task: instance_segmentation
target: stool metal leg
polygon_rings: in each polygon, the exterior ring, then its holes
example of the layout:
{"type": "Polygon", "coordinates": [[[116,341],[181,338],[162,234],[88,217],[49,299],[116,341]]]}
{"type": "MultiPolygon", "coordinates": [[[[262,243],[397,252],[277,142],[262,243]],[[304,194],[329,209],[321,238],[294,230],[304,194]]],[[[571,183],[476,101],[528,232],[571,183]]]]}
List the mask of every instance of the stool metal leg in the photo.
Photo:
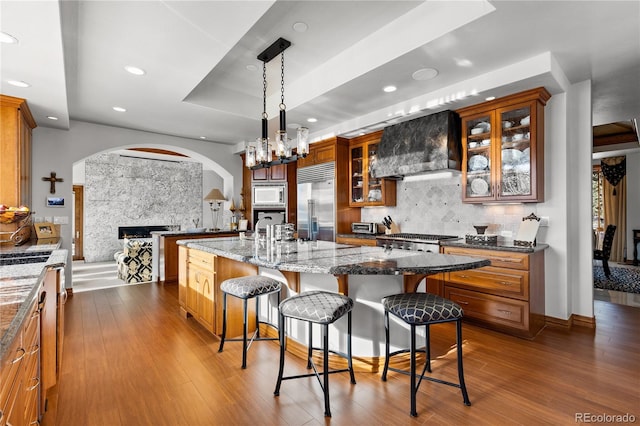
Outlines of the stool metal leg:
{"type": "Polygon", "coordinates": [[[285,327],[285,319],[283,314],[279,314],[279,321],[278,328],[280,343],[280,353],[279,370],[278,377],[274,394],[275,396],[279,396],[280,387],[282,382],[284,366],[285,356],[285,342],[286,338],[285,327]]]}
{"type": "Polygon", "coordinates": [[[431,368],[430,355],[430,325],[426,323],[425,330],[425,342],[426,364],[426,370],[430,373],[432,372],[431,368]]]}
{"type": "Polygon", "coordinates": [[[385,310],[384,322],[385,326],[385,359],[383,371],[381,378],[383,382],[387,380],[387,375],[389,363],[390,353],[390,346],[389,323],[389,312],[385,310]]]}
{"type": "Polygon", "coordinates": [[[243,310],[244,308],[243,317],[243,352],[242,365],[242,369],[246,369],[247,347],[248,322],[248,299],[243,299],[243,310]]]}
{"type": "Polygon", "coordinates": [[[416,401],[416,339],[416,326],[413,324],[411,324],[410,355],[410,371],[411,393],[410,391],[411,408],[410,415],[417,418],[416,401]]]}
{"type": "Polygon", "coordinates": [[[352,321],[351,310],[348,314],[348,336],[347,347],[348,363],[348,367],[350,374],[351,384],[356,384],[356,382],[353,368],[352,355],[352,321]]]}
{"type": "Polygon", "coordinates": [[[329,397],[329,350],[328,329],[329,325],[325,323],[322,327],[323,349],[323,357],[324,369],[323,367],[324,389],[325,411],[324,415],[327,417],[331,417],[329,397]]]}
{"type": "Polygon", "coordinates": [[[460,388],[462,393],[463,399],[465,405],[469,406],[471,405],[466,388],[463,371],[462,348],[462,323],[460,319],[456,320],[457,344],[457,359],[459,380],[460,388]]]}
{"type": "Polygon", "coordinates": [[[256,332],[255,337],[260,338],[260,330],[259,323],[260,325],[259,317],[260,297],[255,297],[256,303],[255,321],[256,327],[256,332]]]}
{"type": "Polygon", "coordinates": [[[221,339],[219,348],[218,352],[222,352],[224,346],[226,334],[227,320],[227,293],[223,293],[223,322],[221,339]]]}
{"type": "Polygon", "coordinates": [[[311,369],[312,367],[313,346],[313,332],[312,323],[308,321],[308,332],[309,336],[308,351],[307,365],[307,369],[311,369]]]}

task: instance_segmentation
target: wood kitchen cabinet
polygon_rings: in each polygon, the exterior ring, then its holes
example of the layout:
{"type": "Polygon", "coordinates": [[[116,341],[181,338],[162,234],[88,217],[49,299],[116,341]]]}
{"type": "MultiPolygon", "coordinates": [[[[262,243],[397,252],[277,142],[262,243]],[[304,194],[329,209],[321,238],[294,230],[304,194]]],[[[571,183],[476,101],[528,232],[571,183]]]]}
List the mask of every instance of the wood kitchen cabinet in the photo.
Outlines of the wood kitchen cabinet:
{"type": "Polygon", "coordinates": [[[353,237],[337,236],[336,239],[336,243],[343,244],[363,246],[376,246],[376,238],[363,238],[353,237]]]}
{"type": "Polygon", "coordinates": [[[317,164],[320,164],[337,160],[336,152],[337,150],[337,143],[341,141],[346,141],[342,138],[334,137],[322,141],[310,144],[309,148],[309,152],[307,156],[303,158],[298,158],[297,163],[297,168],[305,167],[317,164]]]}
{"type": "Polygon", "coordinates": [[[27,311],[25,320],[12,342],[10,342],[0,366],[0,426],[9,425],[27,425],[39,423],[40,413],[39,409],[40,377],[39,363],[40,359],[40,319],[38,305],[35,300],[27,311]]]}
{"type": "Polygon", "coordinates": [[[544,251],[540,250],[529,253],[447,246],[443,248],[445,254],[449,254],[484,258],[492,260],[491,266],[470,270],[450,272],[444,274],[444,297],[452,300],[462,306],[465,318],[494,329],[525,338],[534,338],[545,325],[544,251]]]}
{"type": "Polygon", "coordinates": [[[287,181],[287,164],[279,164],[281,165],[270,166],[272,167],[252,170],[252,177],[253,181],[287,181]]]}
{"type": "MultiPolygon", "coordinates": [[[[0,95],[0,203],[10,206],[16,206],[24,205],[32,208],[31,183],[31,146],[32,130],[36,125],[25,99],[0,95]]],[[[0,235],[9,235],[20,226],[19,222],[7,224],[0,224],[0,235]]],[[[4,242],[9,243],[8,238],[0,238],[4,242]]]]}
{"type": "Polygon", "coordinates": [[[371,166],[376,160],[378,145],[382,135],[382,131],[378,131],[364,136],[354,138],[350,140],[349,187],[349,205],[353,207],[376,206],[396,206],[396,182],[392,180],[373,177],[370,172],[371,166]]]}
{"type": "Polygon", "coordinates": [[[510,202],[544,202],[544,107],[551,95],[542,87],[455,111],[461,116],[462,126],[463,165],[462,170],[462,194],[463,202],[472,203],[510,202]]]}
{"type": "MultiPolygon", "coordinates": [[[[257,274],[257,267],[239,262],[225,262],[213,254],[188,248],[180,245],[178,249],[180,262],[179,271],[179,292],[178,296],[181,314],[186,317],[191,316],[210,332],[217,335],[221,335],[223,313],[221,283],[228,278],[257,274]]],[[[232,297],[228,297],[228,323],[227,332],[229,337],[241,335],[243,327],[242,300],[232,297]]],[[[250,328],[254,328],[255,317],[254,308],[249,306],[250,328]]]]}

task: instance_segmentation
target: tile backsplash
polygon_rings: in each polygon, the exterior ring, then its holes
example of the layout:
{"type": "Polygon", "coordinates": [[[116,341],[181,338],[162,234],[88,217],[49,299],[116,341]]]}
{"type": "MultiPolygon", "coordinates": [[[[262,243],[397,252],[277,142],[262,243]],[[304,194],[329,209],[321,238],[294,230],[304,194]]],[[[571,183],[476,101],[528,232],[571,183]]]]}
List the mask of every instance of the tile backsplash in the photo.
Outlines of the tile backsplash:
{"type": "Polygon", "coordinates": [[[397,181],[397,203],[395,207],[362,208],[361,221],[381,222],[383,217],[390,215],[399,226],[401,232],[420,233],[430,233],[463,236],[467,234],[476,234],[473,224],[490,224],[486,233],[501,235],[503,231],[510,231],[515,238],[523,217],[537,212],[537,204],[511,204],[489,205],[463,203],[461,194],[462,188],[460,175],[456,175],[417,181],[397,181]]]}

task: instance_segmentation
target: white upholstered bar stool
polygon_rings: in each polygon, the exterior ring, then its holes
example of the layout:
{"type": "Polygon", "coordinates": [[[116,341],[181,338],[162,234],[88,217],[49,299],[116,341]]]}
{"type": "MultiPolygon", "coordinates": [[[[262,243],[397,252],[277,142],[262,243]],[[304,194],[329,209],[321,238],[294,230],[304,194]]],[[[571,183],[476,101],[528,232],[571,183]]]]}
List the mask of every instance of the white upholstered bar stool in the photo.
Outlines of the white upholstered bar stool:
{"type": "Polygon", "coordinates": [[[219,349],[218,353],[223,351],[225,341],[243,341],[243,349],[242,368],[245,369],[247,362],[247,352],[251,344],[255,340],[279,340],[277,338],[260,337],[259,324],[269,324],[275,328],[277,327],[273,324],[259,320],[259,296],[277,293],[278,305],[280,304],[280,299],[281,283],[274,279],[259,275],[226,279],[222,283],[220,288],[223,293],[223,327],[219,349]],[[227,298],[228,294],[243,300],[243,338],[226,339],[227,321],[227,298]],[[256,298],[256,328],[249,342],[247,341],[248,327],[248,299],[256,298]]]}

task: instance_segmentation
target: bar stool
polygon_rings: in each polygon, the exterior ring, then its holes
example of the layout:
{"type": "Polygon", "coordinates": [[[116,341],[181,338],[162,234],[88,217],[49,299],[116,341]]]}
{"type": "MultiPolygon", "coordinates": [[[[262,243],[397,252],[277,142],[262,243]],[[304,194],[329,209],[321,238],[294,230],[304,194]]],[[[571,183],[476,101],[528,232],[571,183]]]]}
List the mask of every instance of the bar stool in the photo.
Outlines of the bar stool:
{"type": "Polygon", "coordinates": [[[385,362],[381,380],[386,381],[388,369],[411,377],[411,390],[410,394],[411,404],[411,416],[417,417],[416,404],[416,394],[422,380],[423,379],[459,388],[461,389],[464,405],[471,406],[464,381],[462,357],[462,331],[461,320],[463,316],[463,310],[459,305],[452,301],[430,293],[403,293],[385,297],[382,301],[385,311],[385,362]],[[429,333],[429,325],[439,323],[451,322],[456,321],[457,347],[457,361],[459,384],[424,376],[426,371],[431,372],[429,333]],[[389,332],[389,312],[410,325],[410,348],[399,350],[393,353],[389,352],[390,341],[389,332]],[[410,372],[389,367],[389,360],[391,356],[406,352],[410,352],[410,372]],[[416,326],[425,325],[425,350],[416,350],[416,326]],[[416,352],[425,352],[426,360],[422,373],[418,376],[420,380],[416,383],[416,352]]]}
{"type": "Polygon", "coordinates": [[[346,296],[336,293],[321,291],[310,291],[288,298],[279,304],[280,361],[278,377],[274,395],[278,397],[282,380],[295,379],[314,376],[318,379],[324,394],[325,417],[331,417],[329,397],[329,374],[349,372],[352,385],[356,383],[352,364],[351,339],[351,313],[353,306],[353,300],[346,296]],[[286,338],[285,321],[287,317],[308,322],[308,331],[309,337],[307,369],[313,368],[314,373],[283,377],[285,354],[285,342],[286,338]],[[345,315],[347,314],[348,327],[347,332],[347,354],[329,349],[328,329],[330,325],[345,315]],[[329,352],[333,353],[347,359],[348,369],[329,370],[329,352]],[[322,325],[322,338],[323,344],[322,348],[313,347],[312,340],[312,328],[313,322],[322,325]],[[322,381],[312,358],[313,350],[323,350],[323,379],[322,381]]]}
{"type": "Polygon", "coordinates": [[[222,352],[225,341],[243,341],[243,350],[242,369],[246,368],[247,351],[254,340],[279,340],[275,337],[271,338],[264,337],[260,337],[259,325],[262,323],[276,327],[273,324],[259,320],[259,301],[258,296],[277,293],[278,303],[280,305],[280,297],[281,283],[273,278],[257,275],[255,276],[250,276],[231,278],[222,282],[220,288],[223,293],[223,323],[221,340],[218,352],[222,352]],[[243,338],[238,338],[226,339],[227,319],[227,294],[243,300],[243,338]],[[252,298],[256,298],[256,328],[250,340],[247,344],[248,324],[248,300],[252,298]]]}

